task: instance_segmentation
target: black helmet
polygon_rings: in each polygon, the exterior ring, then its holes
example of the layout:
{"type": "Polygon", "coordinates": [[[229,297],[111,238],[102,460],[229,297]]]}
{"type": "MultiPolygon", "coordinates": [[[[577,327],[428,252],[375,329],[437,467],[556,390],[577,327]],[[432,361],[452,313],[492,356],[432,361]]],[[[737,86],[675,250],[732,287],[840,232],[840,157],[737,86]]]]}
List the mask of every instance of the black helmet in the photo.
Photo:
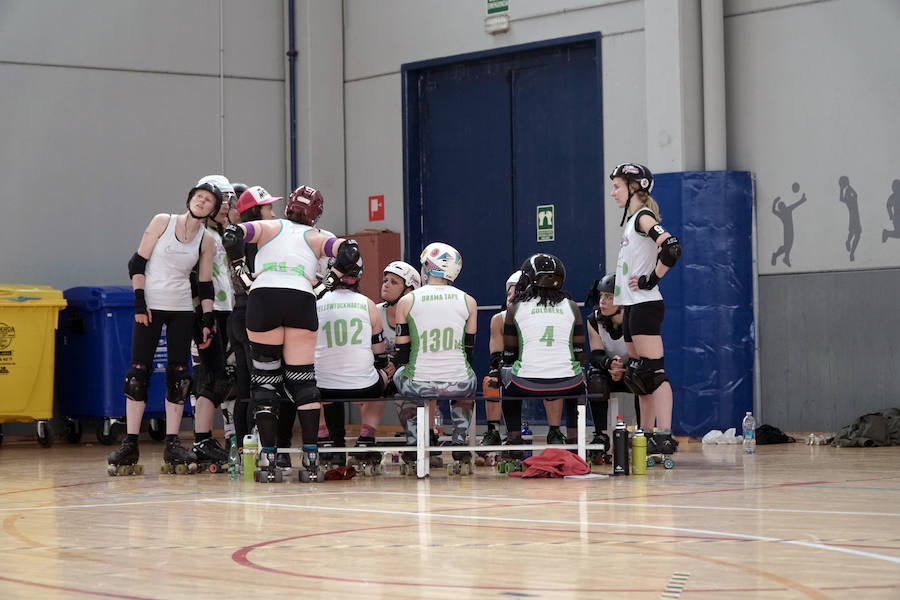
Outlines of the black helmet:
{"type": "Polygon", "coordinates": [[[552,289],[561,290],[565,279],[566,273],[564,265],[560,259],[552,255],[543,253],[539,253],[531,256],[521,266],[522,274],[520,281],[525,280],[525,285],[552,289]]]}
{"type": "Polygon", "coordinates": [[[242,193],[247,190],[249,186],[243,183],[235,182],[231,184],[234,190],[235,200],[239,199],[242,193]]]}
{"type": "Polygon", "coordinates": [[[587,296],[585,300],[585,304],[599,305],[601,293],[615,293],[615,274],[607,274],[599,280],[595,280],[589,289],[587,296]]]}
{"type": "Polygon", "coordinates": [[[641,189],[649,193],[653,187],[653,174],[646,166],[635,163],[624,163],[615,167],[611,172],[609,176],[610,180],[620,177],[628,181],[633,181],[637,183],[641,189]]]}
{"type": "MultiPolygon", "coordinates": [[[[340,279],[341,283],[351,286],[357,285],[363,274],[364,270],[362,255],[360,255],[355,264],[349,267],[340,279]]],[[[329,258],[327,266],[330,271],[335,264],[335,258],[329,258]]]]}
{"type": "Polygon", "coordinates": [[[223,194],[219,187],[209,182],[202,182],[204,183],[199,183],[189,191],[186,203],[189,213],[190,211],[190,201],[194,195],[199,190],[204,190],[212,193],[216,200],[215,207],[209,215],[201,216],[190,214],[195,218],[200,219],[214,217],[217,215],[223,202],[223,194]]]}

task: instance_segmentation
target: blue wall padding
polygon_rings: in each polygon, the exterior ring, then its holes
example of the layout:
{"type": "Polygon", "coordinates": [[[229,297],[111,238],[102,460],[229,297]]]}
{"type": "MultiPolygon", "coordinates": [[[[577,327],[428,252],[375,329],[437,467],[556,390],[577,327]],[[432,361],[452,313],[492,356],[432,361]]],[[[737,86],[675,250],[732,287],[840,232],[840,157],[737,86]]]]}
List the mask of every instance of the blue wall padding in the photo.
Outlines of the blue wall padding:
{"type": "Polygon", "coordinates": [[[752,180],[749,172],[716,171],[667,173],[656,175],[652,196],[659,203],[663,227],[678,236],[683,249],[682,257],[659,284],[667,307],[662,330],[667,372],[674,390],[673,430],[676,435],[702,436],[712,429],[740,428],[742,417],[753,405],[754,326],[752,262],[752,180]]]}

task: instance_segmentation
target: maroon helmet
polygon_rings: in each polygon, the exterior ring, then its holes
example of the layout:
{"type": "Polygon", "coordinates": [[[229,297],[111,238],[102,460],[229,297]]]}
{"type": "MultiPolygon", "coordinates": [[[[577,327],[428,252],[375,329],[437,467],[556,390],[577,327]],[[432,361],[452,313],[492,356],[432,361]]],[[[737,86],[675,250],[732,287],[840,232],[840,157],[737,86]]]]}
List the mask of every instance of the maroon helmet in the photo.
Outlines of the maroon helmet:
{"type": "Polygon", "coordinates": [[[314,226],[322,214],[324,207],[324,199],[322,193],[316,189],[306,185],[302,185],[291,193],[286,204],[285,213],[286,218],[291,221],[312,227],[314,226]]]}

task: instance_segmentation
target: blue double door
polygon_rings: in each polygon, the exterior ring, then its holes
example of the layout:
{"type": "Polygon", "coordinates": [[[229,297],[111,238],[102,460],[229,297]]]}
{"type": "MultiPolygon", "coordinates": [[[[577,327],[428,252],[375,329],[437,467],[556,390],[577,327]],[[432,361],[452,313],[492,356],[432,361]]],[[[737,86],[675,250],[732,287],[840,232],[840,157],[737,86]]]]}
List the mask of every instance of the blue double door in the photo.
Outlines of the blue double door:
{"type": "MultiPolygon", "coordinates": [[[[482,54],[404,66],[405,97],[406,255],[416,265],[422,248],[433,240],[452,244],[463,256],[463,268],[456,285],[474,296],[481,308],[503,305],[505,280],[529,256],[540,251],[561,257],[567,268],[566,289],[580,302],[604,263],[602,137],[599,36],[587,36],[504,50],[503,54],[482,54]],[[552,216],[552,240],[538,241],[538,216],[538,207],[552,206],[552,214],[542,208],[542,225],[549,225],[548,216],[552,216]]],[[[474,368],[483,376],[488,364],[489,319],[499,308],[480,309],[474,368]]]]}

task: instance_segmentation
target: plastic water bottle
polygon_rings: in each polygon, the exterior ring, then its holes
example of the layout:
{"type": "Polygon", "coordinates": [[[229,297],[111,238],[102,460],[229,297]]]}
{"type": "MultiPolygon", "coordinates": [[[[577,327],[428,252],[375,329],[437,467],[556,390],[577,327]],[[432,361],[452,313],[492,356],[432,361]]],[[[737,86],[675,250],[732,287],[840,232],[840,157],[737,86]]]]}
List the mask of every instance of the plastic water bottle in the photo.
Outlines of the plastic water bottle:
{"type": "Polygon", "coordinates": [[[239,479],[239,457],[237,447],[236,436],[232,435],[229,439],[229,452],[228,471],[230,480],[235,480],[239,479]]]}
{"type": "Polygon", "coordinates": [[[756,423],[751,411],[747,411],[745,416],[742,422],[744,454],[755,454],[756,439],[755,435],[756,423]]]}

